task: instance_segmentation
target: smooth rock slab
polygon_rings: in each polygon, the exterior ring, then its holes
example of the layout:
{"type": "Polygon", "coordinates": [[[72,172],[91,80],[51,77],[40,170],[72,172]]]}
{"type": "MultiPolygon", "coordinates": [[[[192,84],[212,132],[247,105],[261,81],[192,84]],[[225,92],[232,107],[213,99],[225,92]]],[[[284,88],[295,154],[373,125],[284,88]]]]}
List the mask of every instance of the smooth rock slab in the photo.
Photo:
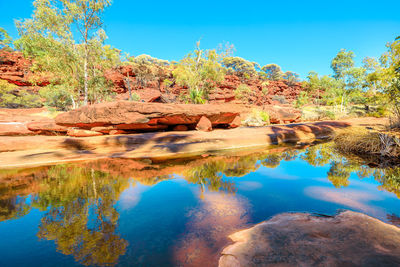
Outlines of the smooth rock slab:
{"type": "Polygon", "coordinates": [[[350,211],[346,211],[333,217],[319,216],[302,213],[286,213],[278,215],[249,229],[234,233],[230,237],[235,243],[225,248],[219,260],[219,267],[248,266],[400,266],[400,232],[399,228],[363,214],[350,211]]]}
{"type": "Polygon", "coordinates": [[[58,125],[88,129],[95,127],[113,126],[117,129],[128,130],[159,130],[165,129],[169,126],[182,125],[196,125],[202,116],[207,117],[213,125],[224,124],[230,124],[240,112],[237,105],[220,104],[206,104],[202,105],[188,104],[172,104],[150,103],[145,103],[129,101],[118,101],[87,106],[58,115],[55,120],[58,125]]]}

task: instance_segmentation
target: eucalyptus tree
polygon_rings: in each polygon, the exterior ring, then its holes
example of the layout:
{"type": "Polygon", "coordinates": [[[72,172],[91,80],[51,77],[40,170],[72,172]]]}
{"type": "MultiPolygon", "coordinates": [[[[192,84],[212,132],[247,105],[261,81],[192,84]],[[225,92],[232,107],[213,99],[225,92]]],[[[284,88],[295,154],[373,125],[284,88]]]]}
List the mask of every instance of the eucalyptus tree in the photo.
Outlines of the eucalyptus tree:
{"type": "Polygon", "coordinates": [[[249,61],[240,57],[235,57],[229,56],[231,57],[227,57],[223,58],[223,64],[228,70],[229,71],[234,73],[240,77],[242,77],[248,79],[257,76],[257,69],[259,69],[259,67],[258,63],[249,61]]]}
{"type": "Polygon", "coordinates": [[[111,4],[111,0],[35,0],[33,14],[31,18],[16,22],[20,37],[16,42],[16,47],[24,52],[26,56],[35,59],[33,69],[37,72],[47,72],[51,74],[51,83],[59,89],[61,88],[69,93],[73,103],[75,97],[79,98],[83,94],[83,103],[95,102],[98,95],[93,92],[108,85],[103,75],[104,69],[116,64],[119,59],[119,52],[109,46],[104,46],[104,42],[107,37],[103,29],[102,12],[111,4]]]}
{"type": "Polygon", "coordinates": [[[333,77],[342,83],[341,94],[340,109],[342,113],[344,110],[344,106],[346,102],[351,95],[356,95],[362,92],[365,86],[366,74],[366,69],[362,67],[355,67],[354,59],[355,55],[353,51],[346,51],[345,49],[341,49],[336,56],[332,59],[331,63],[331,67],[334,73],[333,77]]]}
{"type": "Polygon", "coordinates": [[[224,54],[216,52],[216,49],[208,50],[200,49],[200,42],[198,42],[194,52],[190,53],[177,64],[172,72],[177,84],[187,87],[189,91],[189,98],[192,103],[201,104],[206,102],[209,92],[215,87],[215,83],[221,82],[224,78],[225,70],[222,64],[224,54]]]}
{"type": "Polygon", "coordinates": [[[300,75],[294,72],[288,71],[286,72],[282,75],[282,78],[287,81],[288,85],[291,86],[300,81],[299,76],[300,75]]]}
{"type": "Polygon", "coordinates": [[[4,28],[0,27],[0,49],[6,48],[10,46],[12,43],[12,39],[4,28]]]}
{"type": "Polygon", "coordinates": [[[265,77],[266,79],[276,81],[281,79],[283,75],[283,73],[280,66],[276,64],[267,64],[261,68],[261,76],[265,77]]]}

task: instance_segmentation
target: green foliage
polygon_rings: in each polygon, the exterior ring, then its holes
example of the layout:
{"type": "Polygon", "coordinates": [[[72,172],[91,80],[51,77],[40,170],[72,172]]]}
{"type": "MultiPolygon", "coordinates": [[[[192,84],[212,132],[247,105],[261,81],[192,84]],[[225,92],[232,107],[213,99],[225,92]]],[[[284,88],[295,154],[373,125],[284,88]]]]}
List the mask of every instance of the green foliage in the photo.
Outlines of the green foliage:
{"type": "Polygon", "coordinates": [[[334,72],[334,78],[337,79],[343,79],[347,70],[353,67],[354,67],[354,60],[355,54],[351,51],[346,51],[345,49],[341,49],[332,61],[331,63],[331,67],[334,72]]]}
{"type": "Polygon", "coordinates": [[[12,39],[8,34],[6,30],[4,28],[0,27],[0,49],[9,48],[12,43],[12,39]]]}
{"type": "Polygon", "coordinates": [[[37,95],[30,93],[25,90],[18,90],[18,87],[4,80],[0,80],[0,107],[7,108],[34,108],[43,106],[40,99],[37,95]]]}
{"type": "Polygon", "coordinates": [[[206,98],[207,96],[204,90],[202,89],[198,90],[194,89],[189,89],[189,98],[191,102],[191,103],[198,104],[205,104],[206,102],[206,98]]]}
{"type": "Polygon", "coordinates": [[[234,90],[235,96],[236,98],[243,101],[248,99],[248,97],[251,92],[251,88],[245,84],[241,84],[234,90]]]}
{"type": "Polygon", "coordinates": [[[261,76],[267,79],[275,81],[282,79],[283,73],[280,66],[276,64],[267,64],[261,68],[261,73],[260,71],[261,76]]]}
{"type": "Polygon", "coordinates": [[[233,73],[241,77],[249,79],[254,77],[257,76],[257,68],[259,68],[259,64],[255,62],[251,62],[239,57],[224,57],[222,61],[223,65],[227,68],[229,72],[233,73]]]}
{"type": "Polygon", "coordinates": [[[104,70],[116,65],[119,61],[119,55],[120,51],[104,45],[105,33],[102,29],[101,13],[110,5],[110,0],[77,0],[73,1],[59,0],[35,0],[34,5],[34,10],[31,18],[16,22],[20,37],[15,43],[16,47],[24,52],[25,56],[35,59],[32,68],[35,74],[44,73],[50,73],[52,77],[51,81],[52,85],[61,85],[68,90],[77,105],[82,94],[84,98],[83,104],[99,102],[99,93],[108,95],[107,84],[99,77],[103,75],[104,70]],[[98,88],[106,86],[102,91],[98,88]]]}
{"type": "Polygon", "coordinates": [[[251,113],[249,114],[248,115],[242,123],[243,125],[253,127],[257,127],[266,125],[270,124],[270,118],[268,112],[261,110],[257,109],[253,109],[251,113]]]}
{"type": "Polygon", "coordinates": [[[44,87],[39,90],[39,95],[43,98],[45,99],[45,105],[49,107],[55,107],[59,110],[68,110],[71,106],[73,104],[71,95],[69,90],[67,87],[66,89],[64,85],[51,85],[44,87]]]}
{"type": "Polygon", "coordinates": [[[289,71],[285,72],[282,76],[282,79],[286,80],[289,86],[291,86],[300,81],[299,79],[299,75],[296,73],[289,71]]]}
{"type": "Polygon", "coordinates": [[[176,65],[172,73],[176,80],[176,83],[180,85],[188,88],[189,92],[190,102],[198,104],[206,102],[210,91],[214,89],[214,84],[223,80],[225,72],[221,62],[222,62],[224,55],[222,54],[218,54],[216,50],[204,50],[200,49],[200,42],[198,42],[196,50],[192,53],[189,54],[176,65]]]}
{"type": "Polygon", "coordinates": [[[58,251],[66,255],[73,255],[76,261],[84,265],[98,266],[113,265],[117,263],[119,257],[124,254],[128,245],[127,241],[121,238],[117,232],[118,213],[114,206],[119,198],[121,192],[129,185],[127,179],[122,179],[103,172],[88,168],[77,167],[68,165],[59,165],[49,168],[47,176],[41,183],[39,193],[33,197],[33,206],[45,212],[39,224],[38,239],[53,240],[57,247],[58,251]]]}
{"type": "Polygon", "coordinates": [[[134,93],[133,91],[131,100],[134,101],[140,101],[141,98],[140,97],[135,91],[134,93]]]}
{"type": "Polygon", "coordinates": [[[310,98],[308,94],[309,93],[305,91],[301,91],[298,97],[295,102],[295,106],[298,108],[303,106],[307,104],[309,104],[310,100],[310,98]]]}
{"type": "Polygon", "coordinates": [[[132,67],[132,71],[135,73],[136,79],[137,87],[142,88],[146,86],[150,82],[158,80],[159,84],[163,81],[168,78],[168,73],[165,69],[170,65],[169,61],[155,58],[148,55],[143,54],[136,57],[128,57],[128,61],[124,62],[126,64],[132,67]]]}

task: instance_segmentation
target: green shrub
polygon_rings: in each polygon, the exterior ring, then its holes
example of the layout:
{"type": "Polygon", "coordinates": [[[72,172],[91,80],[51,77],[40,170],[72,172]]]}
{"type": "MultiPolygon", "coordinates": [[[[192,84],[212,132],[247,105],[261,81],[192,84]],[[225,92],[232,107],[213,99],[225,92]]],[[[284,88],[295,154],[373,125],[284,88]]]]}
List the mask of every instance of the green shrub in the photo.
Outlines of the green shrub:
{"type": "Polygon", "coordinates": [[[197,104],[202,104],[206,103],[205,94],[204,90],[189,89],[189,97],[192,103],[197,104]]]}
{"type": "Polygon", "coordinates": [[[0,107],[5,108],[34,108],[43,106],[38,95],[36,95],[25,90],[18,90],[17,86],[8,82],[4,80],[0,80],[0,107]]]}
{"type": "Polygon", "coordinates": [[[251,88],[249,87],[245,84],[240,84],[235,90],[234,92],[237,99],[242,100],[242,101],[247,99],[247,98],[251,92],[251,88]]]}
{"type": "Polygon", "coordinates": [[[267,112],[255,109],[253,109],[251,113],[251,114],[248,115],[243,122],[244,127],[245,126],[256,127],[267,125],[270,124],[269,114],[267,112]]]}
{"type": "Polygon", "coordinates": [[[131,100],[134,101],[140,101],[141,98],[140,97],[135,91],[134,93],[133,91],[131,100]]]}
{"type": "Polygon", "coordinates": [[[45,99],[45,105],[50,107],[54,107],[58,109],[59,110],[68,110],[73,103],[72,100],[72,96],[70,92],[65,88],[61,85],[49,85],[39,90],[39,95],[43,98],[45,99]]]}
{"type": "Polygon", "coordinates": [[[309,99],[310,100],[307,92],[303,91],[299,93],[299,95],[295,102],[295,106],[298,108],[303,106],[308,103],[309,103],[309,99]]]}

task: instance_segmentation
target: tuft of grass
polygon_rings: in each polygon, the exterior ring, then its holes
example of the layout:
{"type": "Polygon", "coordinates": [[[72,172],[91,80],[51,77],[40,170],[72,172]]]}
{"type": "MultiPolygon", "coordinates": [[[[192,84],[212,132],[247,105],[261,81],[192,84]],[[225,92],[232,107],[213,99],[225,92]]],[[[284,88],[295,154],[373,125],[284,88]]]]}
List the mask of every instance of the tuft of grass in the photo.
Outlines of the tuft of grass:
{"type": "Polygon", "coordinates": [[[235,90],[234,92],[237,99],[242,100],[242,101],[246,100],[251,92],[251,88],[245,84],[240,84],[235,90]]]}
{"type": "Polygon", "coordinates": [[[270,124],[270,118],[268,112],[256,109],[253,109],[251,113],[251,114],[248,115],[246,119],[242,122],[244,126],[256,127],[263,126],[270,124]]]}
{"type": "Polygon", "coordinates": [[[336,148],[340,151],[346,153],[353,153],[359,155],[374,155],[390,157],[400,157],[400,139],[390,134],[374,131],[370,131],[365,128],[359,127],[352,127],[352,128],[343,130],[339,132],[336,136],[334,140],[336,148]]]}

